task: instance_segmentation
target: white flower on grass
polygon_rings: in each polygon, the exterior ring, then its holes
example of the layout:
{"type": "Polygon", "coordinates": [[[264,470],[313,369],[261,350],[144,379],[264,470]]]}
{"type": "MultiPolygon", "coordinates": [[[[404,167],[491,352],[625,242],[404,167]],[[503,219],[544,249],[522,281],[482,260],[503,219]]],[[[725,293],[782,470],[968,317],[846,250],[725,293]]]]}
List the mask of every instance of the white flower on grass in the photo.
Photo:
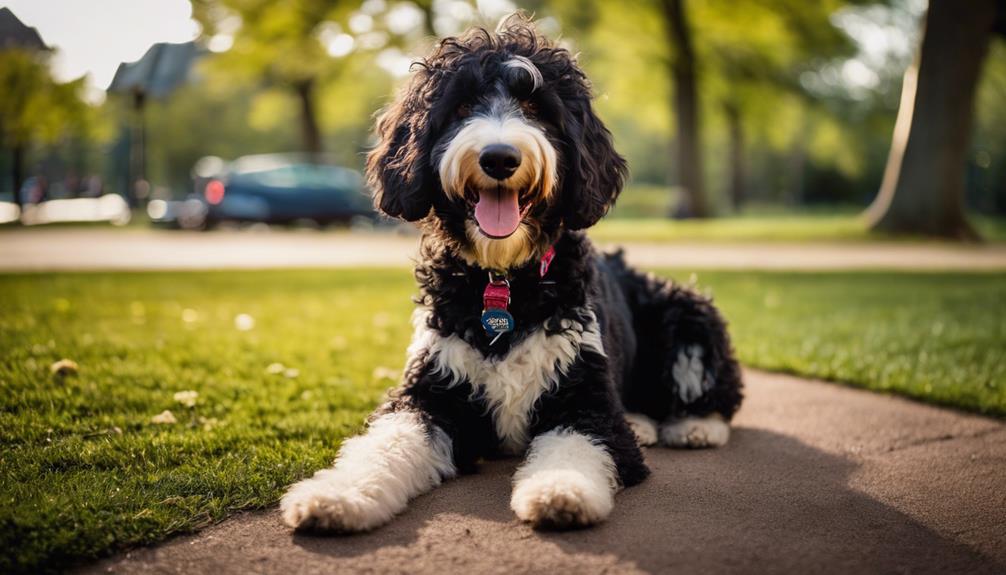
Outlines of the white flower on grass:
{"type": "Polygon", "coordinates": [[[72,375],[77,373],[79,368],[78,364],[72,360],[64,358],[54,363],[50,366],[50,370],[53,375],[65,376],[66,375],[72,375]]]}
{"type": "Polygon", "coordinates": [[[199,313],[197,310],[189,308],[184,308],[181,315],[183,322],[188,323],[193,323],[199,320],[199,313]]]}
{"type": "Polygon", "coordinates": [[[300,374],[299,369],[295,368],[286,368],[283,372],[284,377],[291,379],[297,378],[300,374]]]}
{"type": "Polygon", "coordinates": [[[372,321],[374,327],[379,328],[383,328],[389,326],[391,322],[391,316],[386,312],[379,312],[373,316],[372,321]]]}
{"type": "Polygon", "coordinates": [[[176,392],[173,396],[174,400],[186,407],[190,408],[195,406],[198,396],[198,392],[190,390],[176,392]]]}
{"type": "Polygon", "coordinates": [[[286,368],[283,364],[278,362],[275,362],[268,365],[265,371],[269,374],[276,375],[284,373],[286,368]]]}
{"type": "Polygon", "coordinates": [[[234,321],[235,328],[240,331],[249,331],[255,328],[255,320],[250,314],[242,313],[235,316],[234,321]]]}
{"type": "Polygon", "coordinates": [[[164,410],[164,411],[156,415],[151,418],[151,423],[165,425],[169,425],[177,423],[177,420],[173,414],[170,410],[164,410]]]}

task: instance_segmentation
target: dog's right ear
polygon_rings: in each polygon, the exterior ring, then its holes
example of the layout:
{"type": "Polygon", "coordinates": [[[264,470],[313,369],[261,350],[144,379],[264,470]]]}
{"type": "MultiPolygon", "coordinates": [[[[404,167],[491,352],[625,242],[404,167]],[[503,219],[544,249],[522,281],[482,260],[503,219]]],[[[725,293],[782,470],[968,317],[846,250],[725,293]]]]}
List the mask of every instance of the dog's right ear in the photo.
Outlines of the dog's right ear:
{"type": "Polygon", "coordinates": [[[368,155],[366,165],[367,179],[374,195],[374,206],[388,216],[403,219],[410,222],[422,219],[428,215],[431,209],[435,183],[429,174],[429,147],[425,141],[429,130],[428,105],[425,100],[427,93],[422,83],[422,77],[426,76],[425,70],[420,70],[395,102],[381,113],[377,121],[378,144],[368,155]]]}

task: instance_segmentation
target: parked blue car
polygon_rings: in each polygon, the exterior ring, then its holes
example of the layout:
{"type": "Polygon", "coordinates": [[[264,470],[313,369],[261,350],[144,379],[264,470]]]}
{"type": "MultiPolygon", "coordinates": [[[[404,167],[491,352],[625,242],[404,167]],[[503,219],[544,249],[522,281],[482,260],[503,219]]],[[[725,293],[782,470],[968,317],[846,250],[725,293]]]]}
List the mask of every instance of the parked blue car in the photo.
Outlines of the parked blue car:
{"type": "Polygon", "coordinates": [[[243,156],[229,163],[210,157],[199,160],[193,170],[194,193],[183,201],[154,200],[147,206],[152,222],[187,228],[209,228],[221,222],[263,222],[273,224],[309,222],[319,225],[350,222],[361,218],[372,220],[376,218],[369,195],[359,172],[322,161],[312,161],[306,156],[287,154],[243,156]]]}

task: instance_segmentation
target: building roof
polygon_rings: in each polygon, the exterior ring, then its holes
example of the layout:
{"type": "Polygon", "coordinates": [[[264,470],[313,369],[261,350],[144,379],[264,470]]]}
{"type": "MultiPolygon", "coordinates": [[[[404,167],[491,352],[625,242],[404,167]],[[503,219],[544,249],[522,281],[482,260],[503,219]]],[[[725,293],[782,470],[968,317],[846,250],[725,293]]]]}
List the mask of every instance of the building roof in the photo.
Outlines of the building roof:
{"type": "Polygon", "coordinates": [[[108,88],[108,92],[140,92],[154,98],[160,98],[167,95],[187,80],[193,63],[200,53],[200,49],[192,42],[178,44],[164,43],[153,44],[140,60],[133,62],[120,64],[112,81],[108,88]]]}
{"type": "Polygon", "coordinates": [[[36,51],[45,51],[50,50],[34,27],[26,26],[9,8],[4,7],[0,9],[0,50],[14,48],[18,48],[36,51]]]}

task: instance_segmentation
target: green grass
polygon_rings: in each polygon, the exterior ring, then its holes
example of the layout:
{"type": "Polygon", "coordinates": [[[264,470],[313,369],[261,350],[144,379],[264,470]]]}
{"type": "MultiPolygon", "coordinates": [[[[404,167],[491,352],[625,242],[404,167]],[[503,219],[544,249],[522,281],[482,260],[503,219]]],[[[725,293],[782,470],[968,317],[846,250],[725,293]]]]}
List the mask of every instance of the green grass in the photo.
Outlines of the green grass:
{"type": "Polygon", "coordinates": [[[742,363],[756,367],[839,381],[876,391],[894,393],[928,402],[998,417],[1006,417],[1006,279],[1005,273],[892,273],[888,272],[786,273],[715,272],[698,275],[699,287],[707,286],[730,323],[732,336],[742,363]]]}
{"type": "MultiPolygon", "coordinates": [[[[770,214],[760,213],[703,220],[674,220],[656,217],[635,219],[609,218],[602,221],[588,232],[593,239],[602,242],[739,242],[753,241],[774,242],[866,242],[889,241],[939,241],[920,237],[887,235],[868,231],[865,222],[858,214],[801,213],[797,214],[770,214]]],[[[986,242],[1006,242],[1006,220],[972,215],[971,221],[986,242]]]]}
{"type": "MultiPolygon", "coordinates": [[[[870,232],[860,214],[863,208],[852,205],[836,206],[808,206],[796,208],[790,206],[753,204],[745,207],[742,214],[726,214],[713,219],[701,220],[671,220],[666,217],[677,192],[671,188],[637,184],[629,187],[621,194],[611,214],[589,231],[592,237],[601,242],[743,242],[747,241],[788,242],[816,241],[826,242],[918,241],[925,238],[886,235],[870,232]]],[[[1006,242],[1006,219],[972,214],[969,219],[987,242],[1006,242]]]]}
{"type": "MultiPolygon", "coordinates": [[[[601,242],[637,241],[646,242],[690,241],[703,242],[713,241],[730,242],[756,241],[779,242],[821,241],[826,242],[925,241],[939,241],[931,238],[887,235],[867,230],[865,222],[856,214],[801,213],[797,214],[754,214],[702,220],[674,220],[663,218],[622,219],[612,218],[603,220],[590,231],[591,237],[601,242]]],[[[1006,219],[973,215],[971,221],[986,242],[1006,242],[1006,219]]]]}
{"type": "MultiPolygon", "coordinates": [[[[12,275],[0,276],[0,530],[0,572],[54,570],[136,544],[203,527],[237,510],[273,505],[286,484],[330,463],[342,438],[356,430],[403,364],[413,283],[407,270],[12,275]],[[51,376],[50,365],[63,357],[78,362],[79,374],[51,376]],[[195,407],[185,407],[172,396],[188,389],[199,393],[195,407]],[[233,320],[239,313],[254,317],[256,325],[251,331],[238,331],[233,320]],[[178,422],[170,425],[152,424],[151,417],[170,409],[178,422]],[[268,373],[274,362],[298,372],[268,373]]],[[[727,272],[701,274],[699,289],[711,289],[728,318],[741,359],[750,365],[828,378],[996,416],[1006,416],[1006,274],[834,273],[820,274],[727,272]]]]}
{"type": "Polygon", "coordinates": [[[671,220],[664,218],[630,219],[605,219],[589,231],[590,236],[598,242],[653,242],[766,241],[770,242],[829,241],[871,241],[879,239],[867,231],[864,224],[857,216],[845,215],[788,215],[784,216],[730,217],[705,220],[671,220]]]}

